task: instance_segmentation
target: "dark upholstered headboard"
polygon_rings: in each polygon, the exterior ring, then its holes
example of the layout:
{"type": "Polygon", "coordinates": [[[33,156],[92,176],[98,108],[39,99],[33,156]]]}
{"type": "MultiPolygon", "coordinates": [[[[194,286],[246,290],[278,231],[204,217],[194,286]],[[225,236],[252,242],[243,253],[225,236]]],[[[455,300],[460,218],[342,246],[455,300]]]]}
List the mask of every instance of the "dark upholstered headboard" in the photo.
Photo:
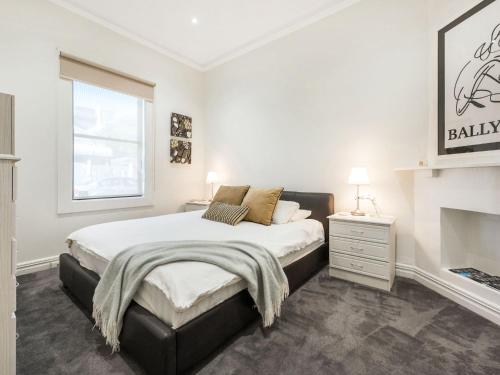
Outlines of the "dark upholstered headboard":
{"type": "Polygon", "coordinates": [[[312,214],[310,218],[320,221],[323,225],[325,232],[325,241],[328,242],[329,238],[329,221],[326,217],[334,213],[334,198],[333,194],[327,193],[316,193],[298,192],[284,191],[280,198],[282,200],[299,202],[301,209],[311,210],[312,214]]]}

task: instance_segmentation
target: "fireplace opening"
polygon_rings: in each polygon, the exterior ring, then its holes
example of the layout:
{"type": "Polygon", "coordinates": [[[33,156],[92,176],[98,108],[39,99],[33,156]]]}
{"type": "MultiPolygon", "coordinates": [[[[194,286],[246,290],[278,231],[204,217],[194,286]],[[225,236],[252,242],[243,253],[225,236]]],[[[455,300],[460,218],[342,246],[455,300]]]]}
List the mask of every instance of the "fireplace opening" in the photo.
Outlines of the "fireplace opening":
{"type": "Polygon", "coordinates": [[[441,228],[442,268],[451,273],[465,279],[470,282],[489,288],[500,294],[500,215],[455,209],[441,208],[441,228]]]}

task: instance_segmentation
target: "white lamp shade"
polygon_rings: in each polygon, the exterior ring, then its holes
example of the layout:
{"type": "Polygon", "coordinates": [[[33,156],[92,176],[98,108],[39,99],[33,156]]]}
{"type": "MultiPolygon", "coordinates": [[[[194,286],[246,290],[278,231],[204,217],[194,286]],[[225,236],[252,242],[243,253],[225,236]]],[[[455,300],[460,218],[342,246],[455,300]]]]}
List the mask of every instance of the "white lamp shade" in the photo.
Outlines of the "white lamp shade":
{"type": "Polygon", "coordinates": [[[350,174],[348,183],[352,185],[366,185],[370,184],[369,177],[368,178],[367,168],[362,168],[356,167],[351,169],[351,173],[350,174]]]}
{"type": "Polygon", "coordinates": [[[207,175],[206,181],[209,185],[210,184],[217,182],[217,173],[213,171],[209,171],[207,175]]]}

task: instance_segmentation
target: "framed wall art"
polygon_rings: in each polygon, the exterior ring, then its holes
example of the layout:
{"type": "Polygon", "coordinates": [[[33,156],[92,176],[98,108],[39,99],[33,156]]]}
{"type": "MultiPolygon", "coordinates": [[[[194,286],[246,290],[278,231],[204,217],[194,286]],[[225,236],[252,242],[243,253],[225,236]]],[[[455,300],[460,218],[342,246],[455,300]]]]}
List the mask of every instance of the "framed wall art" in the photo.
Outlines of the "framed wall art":
{"type": "Polygon", "coordinates": [[[188,138],[192,138],[192,119],[191,117],[175,113],[171,113],[171,136],[175,137],[188,138]]]}
{"type": "Polygon", "coordinates": [[[188,141],[176,139],[170,139],[170,159],[171,163],[176,164],[191,164],[191,160],[192,142],[188,141]]]}
{"type": "Polygon", "coordinates": [[[496,150],[500,150],[500,0],[485,0],[439,31],[438,36],[438,155],[460,154],[496,150]]]}

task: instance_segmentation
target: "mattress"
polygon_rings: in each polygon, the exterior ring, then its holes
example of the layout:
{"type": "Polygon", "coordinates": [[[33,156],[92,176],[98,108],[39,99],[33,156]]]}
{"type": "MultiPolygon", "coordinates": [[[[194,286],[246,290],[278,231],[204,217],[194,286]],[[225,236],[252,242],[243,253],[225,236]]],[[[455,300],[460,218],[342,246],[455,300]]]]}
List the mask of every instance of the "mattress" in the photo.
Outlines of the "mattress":
{"type": "MultiPolygon", "coordinates": [[[[68,236],[69,250],[82,266],[95,272],[101,276],[110,260],[117,254],[128,247],[148,242],[188,240],[206,240],[211,241],[240,240],[253,242],[265,247],[276,256],[284,267],[296,261],[316,249],[324,243],[324,228],[318,221],[308,219],[286,224],[266,226],[244,221],[235,227],[202,219],[203,210],[190,212],[100,224],[81,229],[68,236]]],[[[134,297],[135,301],[173,328],[177,328],[193,319],[246,288],[246,282],[237,276],[214,265],[198,262],[178,262],[158,267],[148,275],[134,297]]]]}

